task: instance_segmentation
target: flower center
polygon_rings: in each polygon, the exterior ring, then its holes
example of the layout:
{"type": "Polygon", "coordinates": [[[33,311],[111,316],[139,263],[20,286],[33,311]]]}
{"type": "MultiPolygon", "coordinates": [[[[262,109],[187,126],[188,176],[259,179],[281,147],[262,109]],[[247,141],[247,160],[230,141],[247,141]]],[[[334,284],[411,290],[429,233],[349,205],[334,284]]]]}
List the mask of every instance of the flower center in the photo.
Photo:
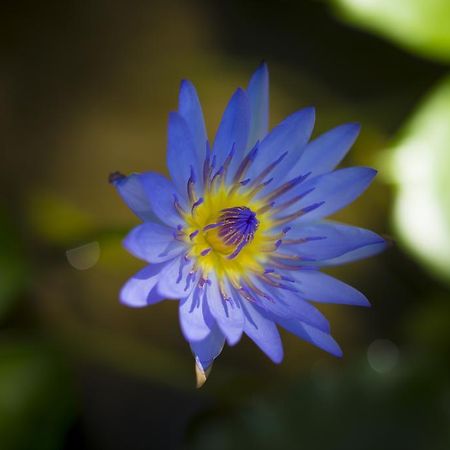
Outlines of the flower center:
{"type": "Polygon", "coordinates": [[[273,225],[269,211],[263,210],[260,202],[250,199],[246,192],[230,192],[230,188],[223,186],[211,192],[207,192],[205,196],[192,207],[192,211],[185,213],[184,218],[186,226],[183,231],[184,240],[189,246],[188,257],[195,258],[196,264],[206,279],[209,271],[214,271],[219,278],[225,277],[236,280],[249,271],[263,272],[263,265],[269,251],[273,251],[275,242],[272,232],[273,225]]]}
{"type": "MultiPolygon", "coordinates": [[[[267,178],[288,153],[287,151],[252,178],[246,178],[249,173],[249,169],[258,154],[258,143],[249,151],[239,164],[233,166],[236,149],[234,144],[220,166],[216,167],[218,155],[212,153],[207,143],[203,171],[195,171],[192,165],[186,188],[188,200],[187,205],[181,205],[175,195],[174,206],[184,223],[179,225],[174,238],[187,244],[186,261],[193,260],[192,275],[200,270],[202,283],[206,282],[210,272],[214,272],[218,279],[226,278],[236,287],[243,278],[249,285],[248,274],[252,272],[261,277],[266,275],[265,263],[270,259],[283,258],[277,251],[289,227],[280,227],[322,204],[316,203],[285,216],[276,217],[280,212],[296,203],[313,189],[289,198],[283,196],[304,181],[310,173],[296,177],[275,188],[272,192],[264,195],[264,189],[274,178],[267,178]]],[[[274,260],[272,264],[280,267],[281,263],[274,260]]]]}
{"type": "Polygon", "coordinates": [[[246,245],[253,240],[255,233],[260,223],[256,217],[256,213],[247,207],[243,206],[222,209],[220,217],[219,215],[218,235],[226,246],[234,246],[234,250],[229,257],[230,259],[236,257],[243,248],[246,245]]]}

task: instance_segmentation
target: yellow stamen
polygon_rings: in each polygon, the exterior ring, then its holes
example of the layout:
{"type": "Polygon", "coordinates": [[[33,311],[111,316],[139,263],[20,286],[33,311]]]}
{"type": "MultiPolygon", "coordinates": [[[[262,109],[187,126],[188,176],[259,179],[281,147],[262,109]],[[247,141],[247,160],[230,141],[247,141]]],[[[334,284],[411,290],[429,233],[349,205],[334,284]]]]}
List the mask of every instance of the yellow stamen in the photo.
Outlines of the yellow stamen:
{"type": "Polygon", "coordinates": [[[220,223],[221,210],[243,206],[253,211],[261,211],[263,204],[253,198],[249,193],[241,192],[246,190],[234,190],[227,187],[223,183],[216,183],[204,194],[202,203],[195,208],[194,215],[190,212],[183,215],[187,226],[185,230],[185,241],[191,246],[189,256],[197,259],[197,263],[202,272],[206,277],[213,270],[219,279],[225,277],[231,280],[240,280],[242,276],[251,271],[261,273],[264,269],[264,264],[267,260],[267,252],[273,248],[273,238],[270,232],[273,226],[270,210],[263,210],[257,217],[259,224],[252,240],[248,242],[236,256],[230,259],[236,247],[235,245],[227,245],[219,234],[220,226],[207,227],[210,225],[220,223]],[[204,251],[210,247],[209,253],[204,251]]]}

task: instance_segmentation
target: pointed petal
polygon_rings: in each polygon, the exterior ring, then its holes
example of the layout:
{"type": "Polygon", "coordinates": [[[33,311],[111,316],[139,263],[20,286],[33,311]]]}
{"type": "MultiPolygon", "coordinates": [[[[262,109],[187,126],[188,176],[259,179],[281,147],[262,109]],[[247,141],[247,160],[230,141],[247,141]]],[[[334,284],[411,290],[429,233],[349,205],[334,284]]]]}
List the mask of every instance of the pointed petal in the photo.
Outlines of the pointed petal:
{"type": "Polygon", "coordinates": [[[286,156],[270,175],[278,184],[282,184],[285,179],[286,174],[292,166],[301,156],[303,150],[313,130],[315,118],[315,109],[310,107],[297,111],[289,116],[269,133],[259,145],[258,154],[255,160],[249,170],[248,177],[252,178],[256,177],[270,164],[286,152],[288,152],[286,156]]]}
{"type": "Polygon", "coordinates": [[[129,208],[143,221],[159,221],[159,220],[152,210],[148,196],[143,186],[140,174],[131,174],[131,175],[116,179],[113,184],[129,208]]]}
{"type": "Polygon", "coordinates": [[[200,174],[200,161],[195,147],[193,138],[186,122],[182,116],[176,112],[172,112],[169,116],[167,157],[167,164],[170,175],[177,190],[182,198],[186,198],[187,192],[187,184],[193,170],[196,178],[198,179],[200,174]]]}
{"type": "MultiPolygon", "coordinates": [[[[275,287],[253,278],[252,282],[256,285],[258,289],[268,294],[269,298],[255,298],[257,306],[273,315],[285,318],[295,318],[320,329],[326,332],[330,331],[329,323],[325,316],[313,305],[308,302],[303,298],[301,293],[281,288],[275,287]]],[[[302,288],[296,284],[298,283],[284,282],[292,288],[302,288]]],[[[287,275],[292,278],[291,273],[287,275]]]]}
{"type": "Polygon", "coordinates": [[[155,215],[164,223],[174,228],[183,223],[183,222],[176,210],[174,204],[174,199],[176,195],[176,189],[172,182],[165,177],[157,173],[151,172],[147,172],[140,175],[141,182],[144,188],[146,195],[149,200],[151,208],[155,215]]]}
{"type": "Polygon", "coordinates": [[[157,263],[169,260],[180,254],[185,247],[181,242],[175,240],[172,229],[163,225],[147,222],[134,228],[126,237],[124,241],[125,248],[136,257],[152,263],[157,263]]]}
{"type": "Polygon", "coordinates": [[[249,97],[251,114],[250,117],[250,130],[247,144],[247,148],[252,148],[258,140],[260,141],[264,138],[268,131],[269,109],[269,77],[268,68],[266,63],[262,63],[252,76],[248,86],[247,92],[249,97]]]}
{"type": "Polygon", "coordinates": [[[221,166],[234,145],[235,147],[235,155],[231,164],[237,164],[246,148],[249,130],[250,120],[250,110],[249,101],[246,93],[240,87],[234,94],[230,100],[226,108],[216,135],[213,147],[213,154],[216,159],[216,169],[221,166]]]}
{"type": "Polygon", "coordinates": [[[239,301],[237,296],[233,295],[228,286],[226,294],[229,295],[229,299],[224,300],[221,295],[216,277],[211,274],[210,276],[211,284],[207,289],[205,293],[211,314],[216,321],[220,329],[225,336],[229,345],[235,345],[240,339],[243,331],[244,321],[244,315],[239,301]]]}
{"type": "Polygon", "coordinates": [[[283,328],[304,340],[326,351],[335,356],[340,357],[342,356],[342,351],[331,335],[311,326],[295,320],[277,319],[277,321],[283,328]]]}
{"type": "Polygon", "coordinates": [[[286,236],[286,242],[303,240],[304,242],[288,244],[282,246],[283,251],[299,255],[304,259],[317,261],[334,258],[359,248],[371,245],[385,243],[384,239],[372,231],[357,227],[351,226],[329,221],[321,221],[323,222],[301,224],[293,227],[289,230],[286,236]]]}
{"type": "Polygon", "coordinates": [[[302,296],[309,300],[324,303],[334,303],[361,306],[370,306],[369,302],[363,294],[351,286],[333,277],[315,270],[305,270],[292,273],[291,276],[299,282],[299,286],[302,296]]]}
{"type": "Polygon", "coordinates": [[[154,289],[158,281],[163,270],[164,270],[168,263],[162,263],[160,264],[153,264],[148,266],[141,270],[128,280],[121,290],[120,295],[119,295],[121,303],[131,307],[143,307],[164,300],[165,297],[161,295],[154,289]]]}
{"type": "Polygon", "coordinates": [[[243,306],[245,318],[244,331],[267,356],[275,363],[280,363],[283,358],[283,349],[281,339],[275,323],[267,317],[263,311],[258,307],[253,305],[249,302],[246,302],[243,306]]]}
{"type": "Polygon", "coordinates": [[[326,217],[343,208],[360,196],[368,187],[377,173],[375,169],[364,167],[351,167],[338,170],[327,174],[321,175],[303,183],[301,183],[288,194],[279,198],[278,200],[280,204],[290,198],[307,193],[303,198],[293,205],[281,211],[283,215],[298,211],[306,207],[306,213],[296,220],[295,224],[313,221],[326,217]],[[313,205],[320,205],[317,207],[308,211],[308,208],[313,205]]]}
{"type": "Polygon", "coordinates": [[[196,287],[187,298],[180,301],[179,310],[179,314],[181,329],[187,341],[199,341],[205,339],[209,334],[214,325],[214,322],[207,308],[206,302],[204,298],[204,291],[196,287]]]}
{"type": "Polygon", "coordinates": [[[204,160],[207,137],[203,114],[200,102],[194,85],[189,80],[183,80],[180,85],[179,100],[179,105],[178,110],[180,114],[184,119],[188,127],[193,140],[198,161],[200,162],[204,160]]]}
{"type": "Polygon", "coordinates": [[[188,275],[192,267],[192,262],[185,260],[184,256],[176,258],[166,265],[163,272],[160,276],[156,288],[159,294],[169,299],[181,299],[187,297],[190,293],[195,285],[194,278],[188,275]]]}
{"type": "Polygon", "coordinates": [[[294,177],[311,172],[311,178],[332,171],[339,164],[355,141],[360,131],[360,125],[355,123],[348,123],[332,129],[321,135],[306,146],[300,159],[293,166],[289,173],[288,177],[294,177]]]}
{"type": "Polygon", "coordinates": [[[203,369],[197,361],[196,359],[195,362],[195,366],[196,382],[196,386],[198,389],[202,387],[206,382],[212,369],[212,364],[204,371],[203,369]]]}
{"type": "Polygon", "coordinates": [[[192,351],[195,357],[196,363],[205,374],[212,364],[214,360],[221,352],[225,342],[225,338],[218,327],[219,326],[214,326],[210,333],[205,338],[201,340],[190,341],[189,343],[192,351]]]}
{"type": "Polygon", "coordinates": [[[342,255],[338,257],[327,260],[317,262],[318,265],[323,266],[332,266],[344,264],[353,262],[358,260],[367,258],[375,255],[383,251],[388,247],[388,242],[384,241],[385,242],[368,245],[349,252],[342,255]]]}

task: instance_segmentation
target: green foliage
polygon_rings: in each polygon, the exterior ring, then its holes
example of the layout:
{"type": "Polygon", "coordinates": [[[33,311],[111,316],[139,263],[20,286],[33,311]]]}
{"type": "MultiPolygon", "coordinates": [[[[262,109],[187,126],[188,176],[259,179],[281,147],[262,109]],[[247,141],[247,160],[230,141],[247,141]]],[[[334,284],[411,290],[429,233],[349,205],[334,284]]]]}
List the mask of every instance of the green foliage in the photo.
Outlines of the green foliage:
{"type": "Polygon", "coordinates": [[[28,342],[24,340],[11,340],[3,337],[0,343],[0,440],[2,450],[56,450],[61,448],[63,439],[73,415],[66,374],[64,369],[59,366],[57,356],[44,345],[28,342]]]}
{"type": "Polygon", "coordinates": [[[401,132],[396,144],[392,149],[393,154],[391,171],[393,178],[398,185],[398,191],[394,213],[394,223],[402,244],[430,270],[436,275],[450,282],[450,178],[447,173],[450,166],[450,78],[446,78],[427,98],[401,132]]]}
{"type": "Polygon", "coordinates": [[[331,0],[339,15],[346,20],[355,25],[375,32],[391,39],[409,50],[427,57],[448,62],[450,61],[450,2],[446,0],[331,0]]]}
{"type": "Polygon", "coordinates": [[[66,244],[76,240],[92,232],[95,226],[92,222],[91,217],[81,209],[76,206],[63,197],[53,193],[44,191],[35,193],[31,198],[28,212],[30,223],[35,233],[41,238],[55,244],[66,244]]]}
{"type": "Polygon", "coordinates": [[[22,248],[16,232],[13,227],[0,212],[0,305],[0,319],[8,312],[20,290],[27,284],[27,272],[26,267],[22,253],[22,248]]]}
{"type": "Polygon", "coordinates": [[[211,410],[191,429],[188,450],[205,450],[213,448],[217,450],[234,450],[255,448],[263,450],[281,449],[288,450],[321,450],[325,449],[342,450],[395,450],[399,449],[418,450],[429,449],[438,450],[448,448],[448,414],[445,403],[449,385],[445,379],[439,380],[431,364],[426,367],[417,367],[410,361],[385,376],[372,372],[363,360],[359,363],[344,370],[331,371],[325,367],[317,367],[312,376],[304,376],[273,391],[254,396],[227,410],[211,410]]]}

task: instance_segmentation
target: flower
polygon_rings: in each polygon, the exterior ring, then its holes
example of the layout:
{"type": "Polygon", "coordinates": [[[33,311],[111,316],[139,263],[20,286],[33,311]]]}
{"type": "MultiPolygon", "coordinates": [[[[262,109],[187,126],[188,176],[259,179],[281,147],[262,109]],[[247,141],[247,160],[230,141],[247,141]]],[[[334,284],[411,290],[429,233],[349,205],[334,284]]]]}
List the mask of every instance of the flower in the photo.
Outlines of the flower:
{"type": "Polygon", "coordinates": [[[334,355],[341,356],[342,352],[330,333],[329,323],[312,302],[369,306],[367,298],[350,286],[320,271],[320,267],[349,262],[375,254],[386,248],[385,240],[371,231],[323,219],[355,200],[368,186],[376,174],[375,170],[365,167],[353,167],[334,170],[354,142],[359,132],[359,125],[353,123],[341,125],[308,142],[314,126],[314,108],[307,108],[296,111],[268,133],[268,68],[263,63],[253,75],[246,90],[237,89],[226,108],[212,147],[207,139],[202,111],[195,88],[189,81],[181,81],[178,111],[169,115],[167,162],[172,181],[154,172],[130,175],[112,174],[111,180],[126,203],[144,223],[133,229],[125,239],[124,246],[135,256],[150,263],[127,282],[120,293],[121,302],[132,307],[143,307],[167,299],[178,299],[181,329],[195,356],[198,384],[203,383],[214,360],[220,353],[225,342],[234,346],[245,332],[274,363],[281,363],[283,350],[277,325],[334,355]]]}

